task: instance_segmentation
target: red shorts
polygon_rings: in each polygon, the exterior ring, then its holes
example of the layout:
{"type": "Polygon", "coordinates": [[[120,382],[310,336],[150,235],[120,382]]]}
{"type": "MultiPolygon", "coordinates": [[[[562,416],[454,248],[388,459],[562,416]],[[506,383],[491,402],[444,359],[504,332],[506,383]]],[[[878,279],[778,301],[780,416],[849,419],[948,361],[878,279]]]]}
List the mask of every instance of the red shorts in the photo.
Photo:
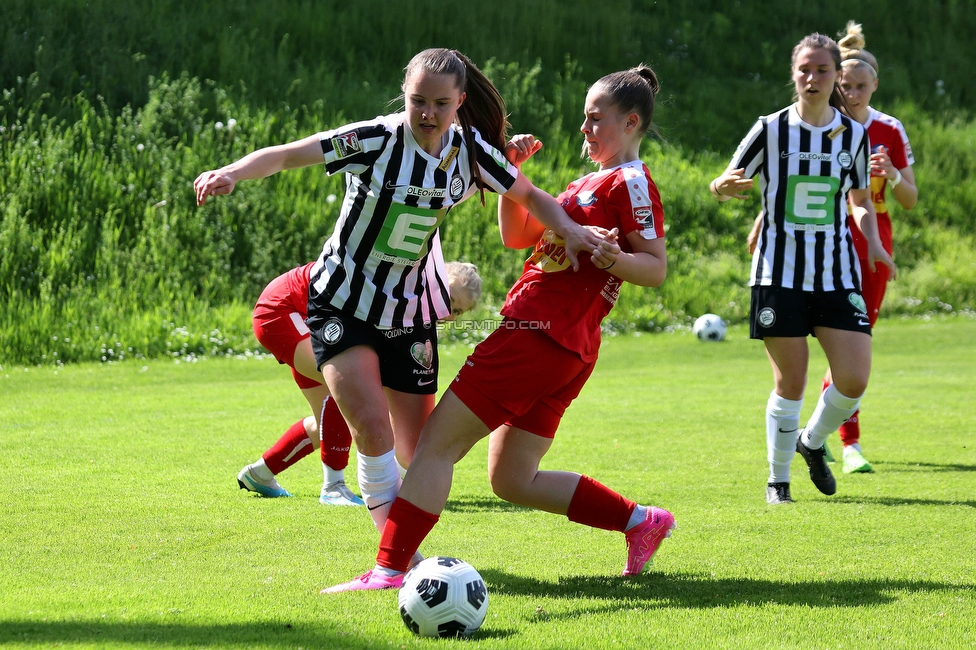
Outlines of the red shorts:
{"type": "Polygon", "coordinates": [[[252,327],[257,340],[281,363],[290,366],[295,383],[302,389],[315,388],[323,384],[296,371],[293,366],[295,349],[302,340],[309,338],[309,329],[305,323],[305,315],[299,311],[296,303],[303,304],[307,302],[307,298],[302,296],[294,297],[289,294],[289,282],[286,274],[278,277],[269,284],[262,293],[253,312],[252,327]]]}
{"type": "Polygon", "coordinates": [[[516,321],[505,319],[500,328],[478,345],[462,367],[450,387],[457,397],[492,430],[506,424],[546,438],[553,438],[562,416],[572,401],[579,393],[592,372],[596,362],[586,363],[575,353],[558,344],[546,334],[537,330],[518,329],[516,321]]]}

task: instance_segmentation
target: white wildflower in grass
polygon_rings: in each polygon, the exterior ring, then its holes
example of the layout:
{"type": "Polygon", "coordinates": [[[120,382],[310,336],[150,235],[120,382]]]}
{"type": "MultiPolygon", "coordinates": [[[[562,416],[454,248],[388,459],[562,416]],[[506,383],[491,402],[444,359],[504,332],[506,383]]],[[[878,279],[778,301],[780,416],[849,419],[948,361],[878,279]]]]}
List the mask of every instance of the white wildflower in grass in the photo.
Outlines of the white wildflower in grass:
{"type": "Polygon", "coordinates": [[[219,121],[217,121],[214,125],[215,130],[219,131],[223,129],[225,127],[224,126],[223,122],[219,121]]]}
{"type": "Polygon", "coordinates": [[[337,200],[337,196],[334,194],[328,194],[326,198],[327,203],[331,204],[335,202],[337,200]]]}
{"type": "Polygon", "coordinates": [[[227,126],[228,130],[233,130],[237,124],[237,120],[233,118],[230,118],[227,123],[227,126]]]}
{"type": "Polygon", "coordinates": [[[140,143],[136,146],[137,153],[138,152],[143,152],[145,148],[144,144],[140,143]]]}

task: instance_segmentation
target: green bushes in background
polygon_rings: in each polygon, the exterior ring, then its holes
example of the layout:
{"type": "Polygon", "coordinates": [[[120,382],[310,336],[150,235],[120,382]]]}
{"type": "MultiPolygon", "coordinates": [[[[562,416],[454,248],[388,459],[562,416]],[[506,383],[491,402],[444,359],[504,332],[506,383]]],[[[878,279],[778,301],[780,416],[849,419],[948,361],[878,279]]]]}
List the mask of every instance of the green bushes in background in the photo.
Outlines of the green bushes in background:
{"type": "MultiPolygon", "coordinates": [[[[507,98],[515,131],[540,134],[546,147],[523,168],[536,185],[554,194],[592,167],[581,159],[578,129],[585,87],[605,72],[641,62],[653,64],[664,82],[656,116],[665,140],[648,142],[642,154],[662,191],[668,226],[669,278],[657,291],[627,286],[606,327],[614,332],[683,326],[705,310],[739,321],[748,313],[746,233],[759,207],[758,198],[719,204],[705,190],[756,117],[788,103],[787,71],[791,44],[809,30],[836,32],[849,17],[860,18],[884,71],[875,104],[903,119],[914,146],[921,201],[912,213],[894,208],[896,259],[903,273],[889,288],[886,315],[973,309],[976,294],[976,126],[968,111],[976,103],[959,67],[972,50],[965,30],[976,27],[972,2],[894,4],[891,12],[856,12],[851,3],[808,16],[799,9],[777,15],[765,4],[741,2],[734,16],[722,9],[667,2],[603,3],[582,13],[563,2],[496,3],[497,11],[450,12],[442,22],[429,19],[446,6],[441,0],[404,4],[411,10],[383,13],[374,2],[190,3],[175,1],[129,5],[66,0],[8,1],[4,9],[0,117],[0,365],[257,352],[249,324],[250,307],[268,279],[317,255],[336,218],[344,182],[315,167],[241,184],[234,193],[197,209],[191,187],[194,176],[260,147],[291,140],[338,124],[390,111],[408,57],[429,44],[455,46],[473,57],[507,98]],[[914,47],[899,47],[890,14],[901,16],[914,47]],[[779,29],[756,30],[760,14],[779,29]],[[201,21],[201,12],[222,18],[201,21]]],[[[486,207],[470,200],[452,212],[443,229],[445,257],[476,262],[485,278],[486,298],[479,316],[491,315],[520,271],[525,252],[503,249],[498,236],[492,197],[486,207]]]]}

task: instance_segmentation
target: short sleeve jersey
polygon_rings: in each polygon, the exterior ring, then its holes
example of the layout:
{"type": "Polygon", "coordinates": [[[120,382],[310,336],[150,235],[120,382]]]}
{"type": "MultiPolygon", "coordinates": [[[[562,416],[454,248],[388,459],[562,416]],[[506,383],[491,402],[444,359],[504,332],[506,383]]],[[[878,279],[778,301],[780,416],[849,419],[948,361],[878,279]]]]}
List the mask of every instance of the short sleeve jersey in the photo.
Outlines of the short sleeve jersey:
{"type": "Polygon", "coordinates": [[[846,193],[851,189],[867,189],[869,185],[869,140],[862,125],[833,109],[833,119],[825,127],[814,127],[802,121],[793,105],[757,121],[734,154],[730,169],[745,168],[745,178],[759,176],[763,222],[751,266],[750,285],[779,286],[806,291],[829,291],[860,288],[859,266],[848,227],[846,193]]]}
{"type": "MultiPolygon", "coordinates": [[[[914,156],[905,130],[901,122],[893,117],[869,107],[869,115],[865,124],[870,140],[872,154],[885,149],[896,169],[903,169],[914,164],[914,156]]],[[[892,241],[890,213],[886,200],[886,190],[888,183],[886,177],[871,175],[871,193],[878,219],[878,228],[882,243],[888,252],[892,253],[892,241]]],[[[853,237],[855,247],[861,259],[867,259],[867,243],[863,236],[853,223],[849,223],[853,237]]]]}
{"type": "Polygon", "coordinates": [[[519,171],[475,130],[474,151],[470,150],[457,124],[446,132],[442,154],[437,158],[423,151],[410,132],[405,112],[352,124],[319,134],[328,174],[345,173],[346,191],[338,220],[312,271],[310,293],[313,302],[327,302],[330,306],[380,328],[405,327],[439,320],[450,313],[448,283],[437,230],[450,209],[479,190],[469,164],[474,156],[485,188],[503,195],[514,183],[519,171]]]}
{"type": "MultiPolygon", "coordinates": [[[[579,354],[584,361],[591,362],[597,358],[600,344],[600,324],[616,302],[623,281],[594,265],[588,255],[580,256],[580,269],[574,271],[567,257],[563,240],[548,229],[524,265],[523,274],[509,292],[501,313],[508,318],[523,322],[520,326],[543,331],[564,347],[579,354]]],[[[647,241],[664,237],[664,214],[658,190],[642,161],[632,161],[611,169],[595,172],[573,182],[559,195],[558,200],[571,218],[579,224],[619,229],[618,243],[623,251],[632,252],[625,235],[636,230],[647,241]]]]}

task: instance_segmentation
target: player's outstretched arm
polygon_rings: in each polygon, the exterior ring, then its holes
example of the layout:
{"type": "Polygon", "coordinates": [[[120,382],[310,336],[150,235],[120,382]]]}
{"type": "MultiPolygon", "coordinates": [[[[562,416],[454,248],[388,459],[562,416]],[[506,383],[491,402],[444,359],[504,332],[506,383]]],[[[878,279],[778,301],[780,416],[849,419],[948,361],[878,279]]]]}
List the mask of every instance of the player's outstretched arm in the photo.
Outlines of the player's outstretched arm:
{"type": "Polygon", "coordinates": [[[198,206],[203,206],[208,197],[232,193],[238,181],[263,178],[283,170],[302,167],[324,162],[319,136],[314,135],[290,143],[263,148],[249,154],[235,162],[215,170],[206,171],[200,174],[194,182],[194,189],[198,206]]]}

